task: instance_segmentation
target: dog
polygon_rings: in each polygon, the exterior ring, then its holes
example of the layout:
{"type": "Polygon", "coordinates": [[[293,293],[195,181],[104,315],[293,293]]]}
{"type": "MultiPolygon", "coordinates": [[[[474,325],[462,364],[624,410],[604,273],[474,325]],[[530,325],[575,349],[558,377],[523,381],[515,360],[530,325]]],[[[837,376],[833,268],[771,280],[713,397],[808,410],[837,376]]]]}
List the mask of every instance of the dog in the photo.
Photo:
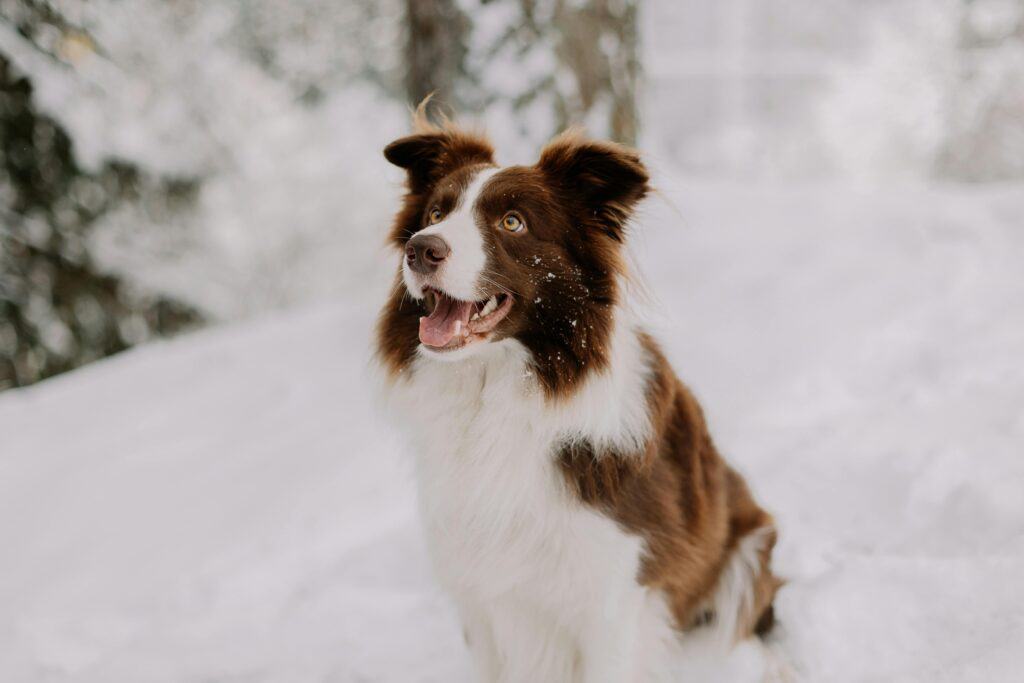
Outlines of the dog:
{"type": "Polygon", "coordinates": [[[648,172],[635,150],[568,132],[549,142],[534,166],[499,167],[487,137],[449,122],[431,123],[420,109],[414,118],[414,133],[388,144],[383,156],[406,172],[406,190],[388,238],[401,260],[394,288],[379,317],[376,340],[392,410],[413,448],[419,503],[435,573],[456,606],[480,680],[518,682],[612,682],[661,680],[676,643],[694,629],[713,629],[730,643],[770,629],[778,581],[769,566],[776,533],[771,516],[755,503],[742,477],[719,456],[695,397],[677,377],[654,339],[639,326],[625,301],[628,274],[623,249],[637,204],[650,192],[648,172]]]}

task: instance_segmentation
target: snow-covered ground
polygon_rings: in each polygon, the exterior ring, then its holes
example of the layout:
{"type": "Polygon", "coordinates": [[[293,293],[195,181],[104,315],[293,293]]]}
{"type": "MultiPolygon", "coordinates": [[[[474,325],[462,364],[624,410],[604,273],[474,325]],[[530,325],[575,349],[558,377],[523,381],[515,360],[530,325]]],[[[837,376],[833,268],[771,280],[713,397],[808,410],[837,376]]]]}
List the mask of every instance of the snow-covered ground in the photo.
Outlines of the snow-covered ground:
{"type": "MultiPolygon", "coordinates": [[[[704,400],[717,441],[780,521],[779,569],[791,580],[776,603],[781,624],[772,646],[805,681],[1013,681],[1024,666],[1024,231],[1024,190],[908,187],[862,190],[826,186],[744,187],[665,178],[636,235],[635,249],[658,313],[652,323],[678,370],[704,400]]],[[[36,386],[0,394],[0,681],[116,682],[467,681],[469,667],[452,611],[431,580],[414,514],[408,463],[376,412],[369,367],[370,327],[388,278],[382,274],[346,300],[146,346],[36,386]]],[[[351,264],[383,258],[373,244],[360,244],[351,264]]]]}

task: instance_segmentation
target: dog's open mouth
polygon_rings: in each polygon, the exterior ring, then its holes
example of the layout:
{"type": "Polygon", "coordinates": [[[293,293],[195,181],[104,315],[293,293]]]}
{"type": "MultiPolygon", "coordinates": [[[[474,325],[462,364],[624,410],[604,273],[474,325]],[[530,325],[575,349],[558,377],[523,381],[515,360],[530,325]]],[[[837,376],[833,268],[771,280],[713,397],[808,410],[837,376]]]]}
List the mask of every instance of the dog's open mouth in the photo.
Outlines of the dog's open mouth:
{"type": "Polygon", "coordinates": [[[455,299],[440,291],[427,288],[425,292],[426,305],[431,314],[419,320],[419,339],[425,345],[435,350],[452,350],[460,348],[473,341],[484,339],[510,311],[512,306],[512,297],[504,293],[496,294],[483,301],[464,301],[455,299]]]}

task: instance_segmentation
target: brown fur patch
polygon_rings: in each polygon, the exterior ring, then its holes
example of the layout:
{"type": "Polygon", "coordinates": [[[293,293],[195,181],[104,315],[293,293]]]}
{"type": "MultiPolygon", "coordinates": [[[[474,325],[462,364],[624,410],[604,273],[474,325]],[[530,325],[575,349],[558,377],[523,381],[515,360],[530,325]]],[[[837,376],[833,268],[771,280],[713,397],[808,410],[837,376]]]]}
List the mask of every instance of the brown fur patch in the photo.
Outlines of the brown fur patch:
{"type": "Polygon", "coordinates": [[[573,215],[580,219],[588,231],[598,231],[620,243],[625,238],[625,227],[634,207],[649,191],[648,174],[636,151],[615,143],[589,140],[576,130],[570,130],[556,138],[543,149],[537,167],[560,189],[564,199],[574,205],[573,215]]]}
{"type": "Polygon", "coordinates": [[[419,341],[418,337],[419,317],[428,314],[422,304],[409,297],[399,274],[377,323],[376,332],[378,357],[393,379],[406,369],[415,356],[419,341]]]}
{"type": "MultiPolygon", "coordinates": [[[[652,418],[653,435],[643,453],[596,452],[588,442],[574,442],[563,447],[558,460],[570,489],[585,503],[601,510],[629,531],[643,536],[647,550],[638,579],[643,585],[664,591],[680,630],[707,620],[702,612],[735,548],[747,534],[772,525],[771,517],[754,502],[742,478],[721,459],[709,435],[701,409],[690,392],[678,379],[652,339],[644,334],[642,341],[653,367],[648,389],[648,400],[652,418]]],[[[754,605],[749,614],[739,615],[741,636],[752,634],[757,626],[764,627],[771,617],[766,617],[779,582],[770,572],[770,555],[774,540],[774,530],[761,556],[761,571],[754,579],[754,605]]]]}
{"type": "Polygon", "coordinates": [[[485,231],[489,255],[485,277],[513,294],[516,305],[496,337],[515,337],[530,351],[534,367],[543,388],[551,398],[571,394],[588,371],[604,369],[607,361],[607,346],[612,324],[612,311],[618,296],[616,277],[623,269],[617,245],[608,238],[606,230],[586,223],[596,209],[574,206],[573,199],[537,166],[506,168],[491,178],[479,200],[481,223],[493,226],[508,210],[521,214],[527,227],[523,234],[510,235],[498,230],[485,231]]]}

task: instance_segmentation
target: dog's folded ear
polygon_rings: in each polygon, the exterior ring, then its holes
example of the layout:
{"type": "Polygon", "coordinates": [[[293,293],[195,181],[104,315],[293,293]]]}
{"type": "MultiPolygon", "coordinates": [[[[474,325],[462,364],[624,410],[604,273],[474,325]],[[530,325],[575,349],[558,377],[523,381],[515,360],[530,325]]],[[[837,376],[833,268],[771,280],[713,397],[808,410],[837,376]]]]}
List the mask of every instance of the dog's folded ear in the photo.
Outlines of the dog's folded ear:
{"type": "Polygon", "coordinates": [[[392,164],[408,171],[411,186],[416,181],[423,181],[427,179],[443,153],[443,136],[437,133],[412,135],[394,141],[385,147],[384,156],[392,164]]]}
{"type": "Polygon", "coordinates": [[[583,202],[610,236],[621,241],[623,237],[622,230],[634,207],[647,194],[649,177],[637,151],[614,143],[589,140],[576,131],[570,130],[551,141],[542,151],[537,167],[572,199],[583,202]]]}
{"type": "Polygon", "coordinates": [[[493,149],[487,140],[478,135],[457,129],[449,125],[444,128],[438,128],[399,139],[389,144],[384,150],[384,156],[390,163],[407,170],[410,193],[421,194],[445,175],[464,165],[483,163],[493,163],[493,149]]]}

